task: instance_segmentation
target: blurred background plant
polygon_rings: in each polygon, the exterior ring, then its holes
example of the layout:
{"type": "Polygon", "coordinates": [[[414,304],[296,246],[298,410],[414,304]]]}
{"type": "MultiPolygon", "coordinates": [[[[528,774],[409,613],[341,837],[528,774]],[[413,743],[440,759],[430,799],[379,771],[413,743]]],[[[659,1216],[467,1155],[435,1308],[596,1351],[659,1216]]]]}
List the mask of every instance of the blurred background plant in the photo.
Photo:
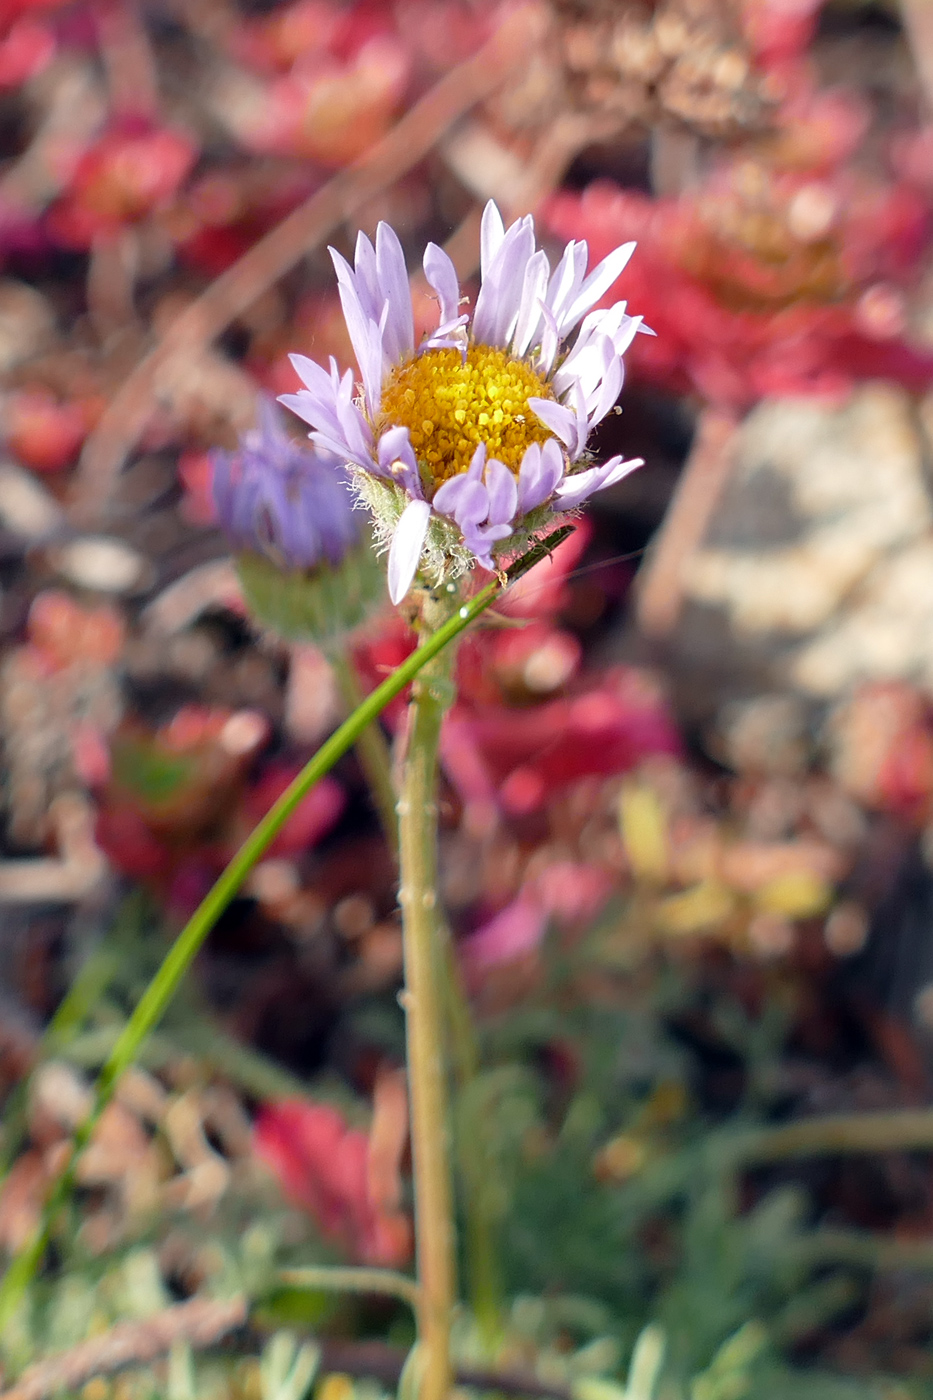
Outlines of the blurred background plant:
{"type": "MultiPolygon", "coordinates": [[[[0,855],[0,1089],[4,1092],[0,1245],[8,1260],[28,1238],[99,1069],[182,919],[346,709],[332,647],[254,623],[211,494],[211,464],[257,425],[261,396],[296,389],[289,350],[353,363],[325,250],[390,220],[412,258],[429,237],[445,243],[465,283],[476,275],[482,203],[534,215],[554,243],[586,237],[594,259],[631,236],[640,247],[616,288],[658,333],[633,345],[623,412],[601,428],[600,451],[645,456],[648,466],[601,497],[570,539],[518,583],[459,650],[457,699],[443,738],[441,891],[475,1024],[452,1035],[463,1301],[455,1333],[458,1388],[577,1400],[716,1400],[933,1395],[933,1112],[929,1109],[933,1011],[933,508],[933,282],[930,275],[932,35],[920,1],[560,0],[519,8],[462,0],[9,0],[0,7],[0,708],[5,814],[0,855]]],[[[348,754],[300,805],[204,948],[193,974],[98,1124],[43,1271],[0,1343],[8,1395],[371,1399],[418,1385],[410,1304],[411,1201],[395,867],[360,761],[348,754]],[[330,1292],[321,1267],[392,1270],[396,1291],[330,1292]]],[[[348,648],[364,692],[410,652],[413,635],[376,607],[348,648]]],[[[436,310],[414,272],[415,314],[431,325],[436,310]]],[[[384,743],[399,729],[401,699],[383,714],[384,743]]],[[[282,461],[306,450],[280,424],[282,461]]]]}

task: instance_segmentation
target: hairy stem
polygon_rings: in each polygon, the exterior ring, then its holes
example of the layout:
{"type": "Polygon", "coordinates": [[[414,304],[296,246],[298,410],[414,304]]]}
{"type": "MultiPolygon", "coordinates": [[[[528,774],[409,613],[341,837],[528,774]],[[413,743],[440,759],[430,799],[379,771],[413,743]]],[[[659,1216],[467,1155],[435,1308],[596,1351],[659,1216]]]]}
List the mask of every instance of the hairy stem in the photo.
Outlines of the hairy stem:
{"type": "Polygon", "coordinates": [[[445,1400],[451,1385],[450,1326],[455,1290],[454,1242],[443,1009],[444,996],[436,894],[437,807],[436,802],[437,754],[443,716],[451,698],[450,654],[430,662],[415,685],[409,716],[410,725],[399,806],[400,858],[400,902],[403,918],[406,1015],[419,1291],[419,1339],[425,1359],[420,1400],[445,1400]]]}

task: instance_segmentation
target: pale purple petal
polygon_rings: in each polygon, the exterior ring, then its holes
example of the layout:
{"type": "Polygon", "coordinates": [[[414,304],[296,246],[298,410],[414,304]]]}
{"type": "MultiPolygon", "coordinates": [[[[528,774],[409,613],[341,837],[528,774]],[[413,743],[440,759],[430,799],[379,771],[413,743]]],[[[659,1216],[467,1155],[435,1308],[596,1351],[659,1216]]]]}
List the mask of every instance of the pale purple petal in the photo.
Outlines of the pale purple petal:
{"type": "Polygon", "coordinates": [[[308,387],[295,393],[281,396],[280,401],[318,432],[313,435],[320,445],[341,455],[352,454],[341,423],[338,408],[339,381],[333,374],[329,375],[321,366],[303,356],[296,355],[291,357],[296,372],[308,387]]]}
{"type": "Polygon", "coordinates": [[[604,464],[588,469],[566,479],[555,491],[555,510],[573,510],[595,492],[615,484],[644,463],[642,458],[625,461],[618,457],[614,457],[604,464]]]}
{"type": "Polygon", "coordinates": [[[377,225],[375,258],[381,295],[388,304],[389,312],[383,335],[383,344],[390,363],[395,364],[414,353],[414,331],[412,302],[408,275],[403,251],[395,231],[383,221],[377,225]]]}
{"type": "Polygon", "coordinates": [[[439,331],[458,319],[460,291],[456,270],[452,261],[445,251],[433,242],[429,242],[424,252],[423,265],[426,278],[439,300],[439,331]]]}
{"type": "Polygon", "coordinates": [[[379,440],[377,453],[378,469],[385,476],[397,480],[414,499],[423,499],[423,490],[415,456],[410,440],[408,427],[396,426],[386,431],[379,440]]]}
{"type": "Polygon", "coordinates": [[[531,444],[524,454],[519,474],[518,489],[518,514],[525,514],[544,503],[557,487],[564,473],[563,455],[556,439],[549,439],[543,446],[537,443],[531,444]]]}
{"type": "Polygon", "coordinates": [[[575,383],[581,386],[585,402],[592,395],[609,369],[610,364],[617,358],[612,340],[607,336],[595,332],[578,338],[578,342],[552,378],[552,390],[559,396],[565,395],[575,383]]]}
{"type": "Polygon", "coordinates": [[[539,250],[529,260],[525,268],[518,315],[511,346],[512,352],[521,357],[537,338],[536,333],[541,322],[541,302],[546,290],[550,269],[547,257],[543,250],[539,250]]]}
{"type": "Polygon", "coordinates": [[[465,362],[467,347],[467,334],[465,328],[469,321],[468,314],[463,314],[453,320],[441,325],[423,340],[419,348],[419,354],[431,349],[442,349],[451,348],[460,351],[465,362]]]}
{"type": "Polygon", "coordinates": [[[563,255],[549,282],[546,301],[554,316],[561,335],[563,334],[563,318],[568,308],[576,298],[585,276],[588,257],[588,246],[585,241],[577,242],[571,241],[566,247],[563,255]]]}
{"type": "Polygon", "coordinates": [[[380,325],[369,317],[361,304],[353,281],[338,278],[338,291],[347,327],[362,377],[367,406],[371,414],[377,413],[381,400],[381,388],[384,365],[383,339],[380,325]]]}
{"type": "Polygon", "coordinates": [[[512,526],[507,524],[468,527],[463,530],[464,543],[483,567],[492,570],[495,566],[490,546],[512,534],[512,526]]]}
{"type": "Polygon", "coordinates": [[[488,270],[484,272],[474,314],[472,328],[474,340],[479,343],[506,348],[509,343],[518,316],[526,265],[535,252],[533,222],[529,216],[513,224],[507,232],[488,270]]]}
{"type": "Polygon", "coordinates": [[[431,513],[431,507],[424,500],[412,500],[402,513],[392,539],[388,560],[388,584],[391,601],[396,605],[400,603],[408,592],[418,567],[431,513]]]}
{"type": "Polygon", "coordinates": [[[588,421],[591,429],[607,415],[618,399],[623,384],[624,368],[622,358],[614,356],[610,362],[609,366],[598,389],[588,400],[588,421]]]}
{"type": "Polygon", "coordinates": [[[502,218],[495,203],[491,199],[485,206],[481,221],[481,277],[484,278],[505,236],[505,231],[502,218]]]}
{"type": "Polygon", "coordinates": [[[481,480],[486,460],[487,447],[485,442],[480,442],[474,450],[469,467],[464,475],[470,479],[481,480]]]}
{"type": "Polygon", "coordinates": [[[485,481],[489,498],[488,520],[491,525],[499,525],[511,522],[514,517],[518,500],[517,483],[514,475],[505,464],[497,459],[493,458],[488,461],[485,471],[485,481]]]}
{"type": "Polygon", "coordinates": [[[462,530],[471,525],[477,525],[486,519],[489,512],[489,495],[483,482],[469,477],[465,472],[443,483],[435,493],[432,504],[435,512],[452,517],[462,530]]]}
{"type": "Polygon", "coordinates": [[[352,397],[352,373],[348,370],[341,379],[332,359],[330,376],[320,366],[302,356],[293,356],[292,361],[297,372],[311,388],[280,396],[280,401],[316,430],[310,435],[317,445],[347,461],[366,468],[372,465],[372,434],[368,423],[352,397]]]}
{"type": "Polygon", "coordinates": [[[556,320],[549,306],[542,302],[540,307],[543,326],[540,349],[534,363],[538,372],[546,377],[550,375],[560,346],[560,337],[556,320]]]}
{"type": "Polygon", "coordinates": [[[361,230],[357,237],[354,253],[355,278],[354,283],[358,296],[366,314],[373,320],[378,319],[385,294],[381,289],[377,270],[376,255],[372,243],[361,230]]]}
{"type": "Polygon", "coordinates": [[[609,289],[619,277],[627,264],[636,246],[635,242],[630,242],[618,247],[599,263],[584,281],[579,292],[561,322],[562,332],[565,336],[609,289]]]}
{"type": "Polygon", "coordinates": [[[290,362],[306,388],[326,402],[333,399],[336,385],[339,381],[339,374],[335,380],[333,373],[329,374],[320,364],[303,355],[295,353],[289,356],[290,362]]]}
{"type": "Polygon", "coordinates": [[[584,413],[580,414],[568,407],[551,400],[533,397],[528,399],[528,405],[539,419],[565,444],[572,459],[577,457],[585,444],[588,427],[584,413]]]}

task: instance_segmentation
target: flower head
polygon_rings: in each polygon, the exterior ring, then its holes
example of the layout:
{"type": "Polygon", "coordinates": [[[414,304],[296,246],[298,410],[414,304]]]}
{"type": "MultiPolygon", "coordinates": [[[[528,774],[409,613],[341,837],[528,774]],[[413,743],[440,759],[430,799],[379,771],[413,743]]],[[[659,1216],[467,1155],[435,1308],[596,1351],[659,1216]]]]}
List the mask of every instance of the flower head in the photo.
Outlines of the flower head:
{"type": "Polygon", "coordinates": [[[218,451],[212,455],[214,500],[220,524],[239,548],[265,555],[282,568],[310,569],[323,560],[336,567],[360,538],[349,488],[332,456],[302,448],[285,433],[274,405],[263,397],[259,401],[259,427],[245,434],[236,453],[218,451]]]}
{"type": "Polygon", "coordinates": [[[553,272],[544,250],[536,250],[533,221],[529,215],[506,229],[492,201],[482,219],[481,287],[472,317],[461,312],[460,288],[452,260],[434,243],[424,253],[424,271],[439,303],[439,325],[416,349],[411,295],[402,249],[393,229],[380,222],[374,245],[361,233],[352,267],[332,249],[343,309],[362,376],[361,397],[355,396],[352,372],[341,374],[332,359],[329,372],[303,356],[291,357],[305,388],[280,400],[312,426],[312,441],[347,464],[389,547],[389,590],[394,603],[402,600],[421,564],[437,582],[479,563],[493,569],[496,554],[517,550],[556,513],[573,511],[597,490],[617,482],[642,461],[617,458],[593,466],[585,448],[589,434],[614,406],[623,382],[623,354],[642,325],[620,302],[605,310],[590,310],[616,282],[635,245],[619,246],[587,276],[587,244],[571,241],[553,272]]]}
{"type": "Polygon", "coordinates": [[[329,645],[360,625],[384,604],[385,582],[369,540],[361,534],[344,466],[329,453],[303,448],[284,433],[273,402],[260,399],[259,427],[243,436],[237,453],[212,453],[212,491],[218,519],[238,551],[237,568],[246,601],[254,615],[286,639],[329,645]]]}

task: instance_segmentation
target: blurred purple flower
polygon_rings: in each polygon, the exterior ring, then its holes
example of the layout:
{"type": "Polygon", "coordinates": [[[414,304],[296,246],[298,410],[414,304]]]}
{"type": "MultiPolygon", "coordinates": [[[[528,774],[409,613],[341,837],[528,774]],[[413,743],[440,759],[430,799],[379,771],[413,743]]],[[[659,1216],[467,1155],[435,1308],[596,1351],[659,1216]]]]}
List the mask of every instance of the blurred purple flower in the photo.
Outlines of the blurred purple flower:
{"type": "Polygon", "coordinates": [[[238,549],[263,554],[280,567],[295,570],[312,569],[323,560],[335,567],[341,563],[347,551],[359,543],[359,530],[348,483],[341,463],[329,453],[303,448],[285,433],[273,402],[261,397],[259,403],[259,426],[244,435],[236,452],[215,451],[212,455],[212,492],[219,522],[238,549]]]}
{"type": "Polygon", "coordinates": [[[494,550],[546,526],[550,514],[575,510],[594,492],[615,483],[642,462],[617,457],[593,466],[585,448],[589,434],[614,406],[623,383],[623,354],[642,325],[620,302],[605,310],[591,311],[618,278],[634,249],[632,242],[616,248],[587,276],[587,243],[570,242],[553,273],[544,250],[536,250],[533,220],[528,215],[507,229],[492,201],[482,215],[481,286],[472,318],[460,312],[460,287],[451,258],[432,242],[424,254],[424,271],[439,303],[439,326],[416,350],[411,296],[402,247],[392,228],[380,222],[374,245],[360,233],[353,268],[332,249],[345,317],[362,376],[362,396],[355,398],[352,371],[341,376],[332,358],[329,373],[308,357],[291,356],[305,389],[279,399],[312,426],[311,440],[355,469],[360,488],[390,541],[389,590],[394,603],[404,598],[427,548],[429,566],[438,579],[476,563],[494,568],[494,550]]]}

